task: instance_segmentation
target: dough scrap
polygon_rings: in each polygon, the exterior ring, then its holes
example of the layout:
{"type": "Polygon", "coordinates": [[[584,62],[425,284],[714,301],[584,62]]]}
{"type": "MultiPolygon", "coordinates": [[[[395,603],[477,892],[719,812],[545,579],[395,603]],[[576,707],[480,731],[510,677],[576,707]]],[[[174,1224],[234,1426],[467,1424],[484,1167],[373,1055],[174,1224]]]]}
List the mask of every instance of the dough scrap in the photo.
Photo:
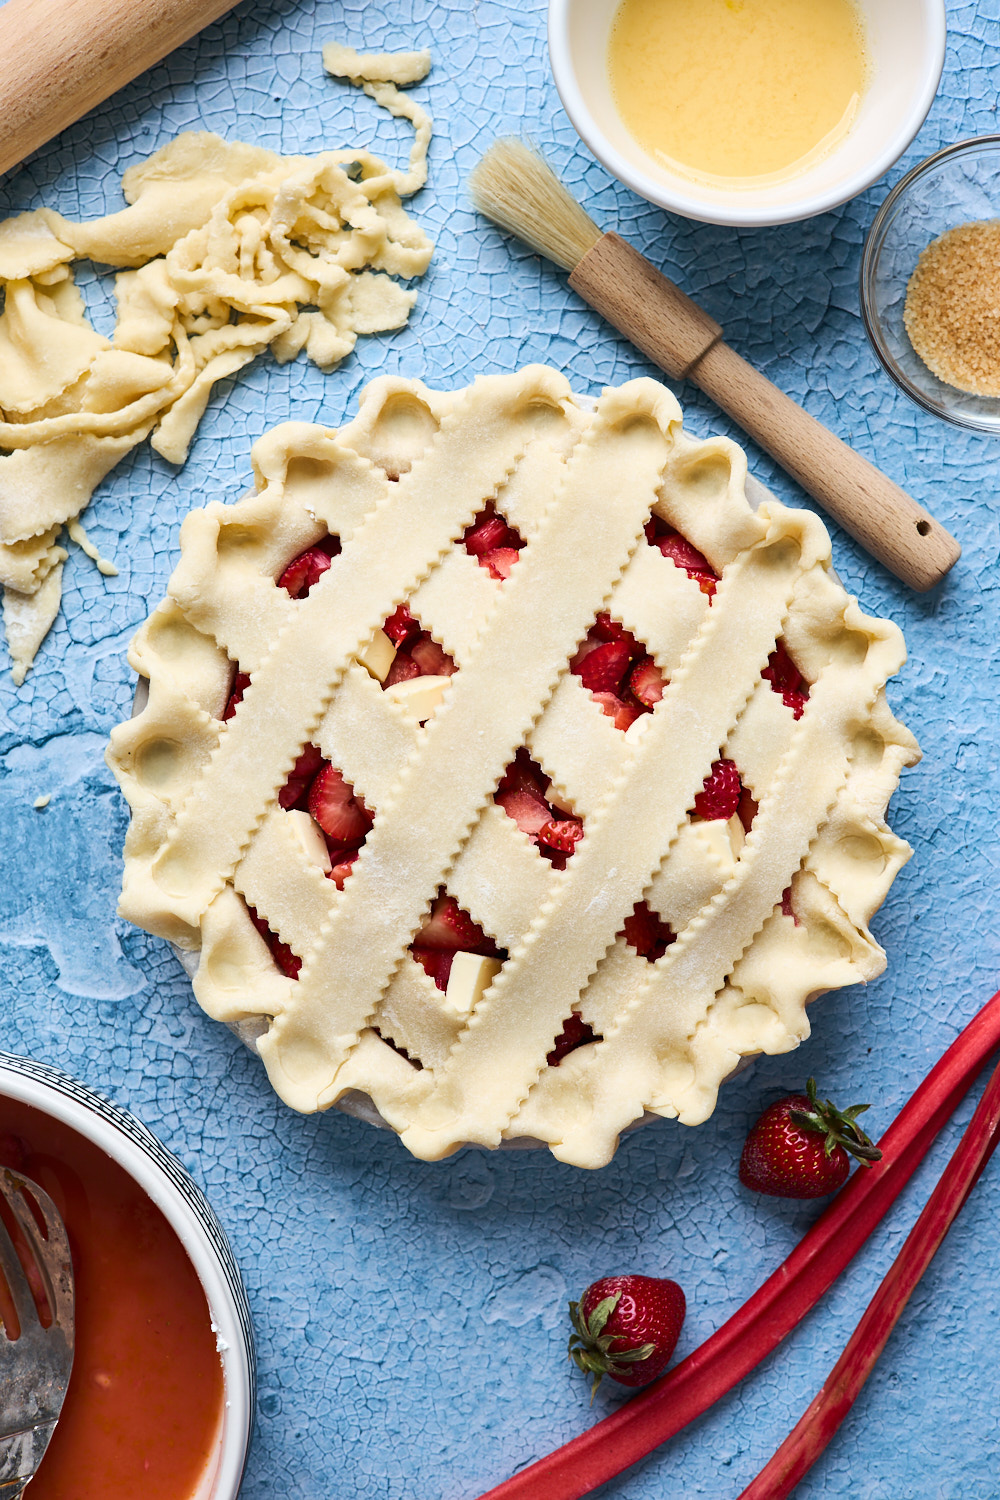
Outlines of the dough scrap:
{"type": "Polygon", "coordinates": [[[64,550],[55,543],[61,526],[76,523],[98,484],[124,454],[150,435],[152,446],[171,462],[182,464],[215,385],[270,348],[281,363],[304,351],[325,372],[352,352],[358,336],[403,327],[417,295],[397,282],[424,274],[434,246],[401,203],[426,182],[431,119],[399,89],[426,76],[432,62],[428,51],[363,56],[333,43],[322,52],[327,71],[363,88],[382,108],[412,123],[415,135],[406,170],[393,169],[363,148],[292,157],[204,132],[186,132],[125,173],[121,183],[128,208],[87,223],[75,223],[46,207],[0,222],[0,582],[14,681],[20,685],[58,611],[64,550]],[[91,326],[71,268],[77,258],[116,267],[117,322],[110,341],[91,326]]]}

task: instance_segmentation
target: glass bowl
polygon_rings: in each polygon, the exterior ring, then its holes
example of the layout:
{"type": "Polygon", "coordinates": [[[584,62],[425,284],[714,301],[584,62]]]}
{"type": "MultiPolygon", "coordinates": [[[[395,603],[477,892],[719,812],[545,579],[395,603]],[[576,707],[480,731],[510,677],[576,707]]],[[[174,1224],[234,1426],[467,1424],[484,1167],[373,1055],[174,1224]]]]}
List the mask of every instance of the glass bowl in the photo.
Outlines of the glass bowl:
{"type": "Polygon", "coordinates": [[[912,348],[903,320],[906,289],[922,249],[946,231],[964,223],[1000,218],[1000,133],[960,142],[933,154],[902,178],[879,209],[866,238],[860,272],[860,303],[867,334],[875,352],[889,376],[915,402],[941,418],[962,427],[1000,434],[1000,398],[965,393],[937,378],[912,348]]]}

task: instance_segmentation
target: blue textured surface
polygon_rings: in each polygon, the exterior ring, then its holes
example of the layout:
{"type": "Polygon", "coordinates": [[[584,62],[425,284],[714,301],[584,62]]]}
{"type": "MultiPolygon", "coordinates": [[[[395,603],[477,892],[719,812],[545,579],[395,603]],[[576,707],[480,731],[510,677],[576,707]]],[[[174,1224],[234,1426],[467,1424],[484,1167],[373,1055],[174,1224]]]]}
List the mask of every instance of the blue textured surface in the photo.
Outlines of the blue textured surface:
{"type": "MultiPolygon", "coordinates": [[[[319,5],[257,0],[236,10],[0,183],[4,213],[48,202],[72,217],[119,207],[119,172],[182,129],[198,126],[293,153],[368,140],[401,155],[410,135],[355,92],[322,76],[319,45],[334,35],[366,50],[431,45],[436,68],[415,94],[435,115],[430,186],[412,207],[439,245],[409,329],[359,342],[356,354],[328,378],[301,360],[280,369],[265,358],[215,398],[181,472],[142,447],[100,489],[87,524],[122,574],[105,581],[72,545],[62,614],[21,692],[0,678],[1,1045],[62,1065],[131,1107],[189,1166],[226,1223],[247,1281],[260,1343],[259,1421],[244,1491],[249,1500],[470,1498],[590,1423],[584,1384],[565,1361],[565,1301],[597,1274],[633,1269],[676,1276],[690,1297],[681,1353],[692,1348],[742,1302],[814,1217],[813,1209],[749,1198],[735,1181],[739,1143],[757,1109],[812,1070],[835,1096],[879,1100],[869,1118],[879,1132],[962,1024],[994,989],[1000,953],[996,765],[998,597],[997,450],[988,438],[953,431],[909,404],[877,369],[859,322],[856,281],[863,231],[903,168],[952,139],[996,129],[998,0],[949,5],[949,57],[940,96],[908,157],[862,199],[806,224],[750,233],[675,221],[614,184],[578,143],[550,84],[540,0],[389,0],[319,5]],[[539,358],[564,367],[580,391],[648,372],[642,360],[583,307],[551,269],[473,218],[463,180],[488,140],[512,129],[535,135],[597,220],[619,229],[705,303],[738,349],[913,492],[964,543],[964,558],[938,593],[917,599],[838,534],[834,559],[849,589],[905,627],[912,659],[890,695],[925,750],[894,801],[893,824],[916,848],[875,924],[891,963],[880,982],[818,1002],[812,1040],[801,1054],[761,1062],[726,1090],[714,1119],[694,1132],[666,1123],[626,1140],[611,1167],[586,1175],[538,1155],[465,1153],[441,1165],[414,1163],[390,1137],[338,1114],[300,1119],[276,1102],[257,1063],[197,1008],[182,970],[165,947],[114,918],[126,809],[101,759],[106,732],[128,709],[133,688],[124,646],[176,562],[178,523],[191,504],[236,497],[250,481],[249,446],[269,425],[292,416],[340,423],[365,380],[386,369],[449,387],[539,358]]],[[[994,1224],[1000,1208],[1000,1170],[993,1166],[933,1265],[843,1431],[799,1491],[804,1500],[994,1499],[998,1426],[993,1354],[1000,1329],[994,1224]]],[[[806,1406],[916,1214],[944,1154],[940,1148],[893,1218],[790,1344],[691,1431],[604,1492],[618,1500],[737,1495],[806,1406]]],[[[682,397],[693,432],[735,431],[691,388],[682,397]]],[[[804,503],[791,482],[751,450],[754,471],[784,499],[804,503]]]]}

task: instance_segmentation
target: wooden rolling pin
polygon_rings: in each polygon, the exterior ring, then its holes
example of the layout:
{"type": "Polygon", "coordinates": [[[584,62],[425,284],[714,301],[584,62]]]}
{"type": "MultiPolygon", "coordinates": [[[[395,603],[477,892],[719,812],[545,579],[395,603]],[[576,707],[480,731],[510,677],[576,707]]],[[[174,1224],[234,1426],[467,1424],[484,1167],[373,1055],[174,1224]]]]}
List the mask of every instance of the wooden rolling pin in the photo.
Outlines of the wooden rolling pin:
{"type": "Polygon", "coordinates": [[[672,378],[692,380],[722,408],[876,559],[914,589],[925,591],[940,582],[962,553],[957,541],[895,483],[806,412],[724,342],[722,327],[636,250],[614,232],[602,233],[539,155],[514,139],[493,145],[469,178],[473,199],[478,209],[569,273],[569,284],[578,294],[672,378]]]}
{"type": "Polygon", "coordinates": [[[231,8],[237,0],[6,0],[0,9],[0,174],[21,163],[29,154],[231,8]]]}

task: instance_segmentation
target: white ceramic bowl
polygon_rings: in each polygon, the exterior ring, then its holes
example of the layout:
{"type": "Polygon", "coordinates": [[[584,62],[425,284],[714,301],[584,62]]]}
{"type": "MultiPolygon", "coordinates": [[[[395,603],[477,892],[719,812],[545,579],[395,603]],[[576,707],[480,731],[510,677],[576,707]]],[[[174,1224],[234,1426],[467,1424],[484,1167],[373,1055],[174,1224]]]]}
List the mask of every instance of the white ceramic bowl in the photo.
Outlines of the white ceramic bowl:
{"type": "Polygon", "coordinates": [[[0,1096],[27,1104],[64,1123],[112,1158],[137,1182],[165,1216],[182,1243],[204,1287],[222,1360],[225,1404],[221,1430],[214,1451],[192,1500],[237,1500],[252,1429],[255,1398],[255,1359],[252,1326],[245,1290],[226,1234],[203,1194],[174,1156],[135,1118],[77,1080],[45,1064],[0,1052],[0,1096]]]}
{"type": "Polygon", "coordinates": [[[613,175],[651,202],[690,219],[732,226],[765,226],[800,220],[826,211],[850,199],[879,179],[905,150],[918,131],[935,96],[943,67],[946,35],[945,0],[858,0],[865,21],[873,73],[852,128],[841,143],[807,172],[791,180],[756,188],[739,189],[706,187],[665,169],[631,136],[614,105],[607,70],[608,38],[619,0],[550,0],[548,16],[549,51],[555,82],[566,112],[587,146],[613,175]]]}

